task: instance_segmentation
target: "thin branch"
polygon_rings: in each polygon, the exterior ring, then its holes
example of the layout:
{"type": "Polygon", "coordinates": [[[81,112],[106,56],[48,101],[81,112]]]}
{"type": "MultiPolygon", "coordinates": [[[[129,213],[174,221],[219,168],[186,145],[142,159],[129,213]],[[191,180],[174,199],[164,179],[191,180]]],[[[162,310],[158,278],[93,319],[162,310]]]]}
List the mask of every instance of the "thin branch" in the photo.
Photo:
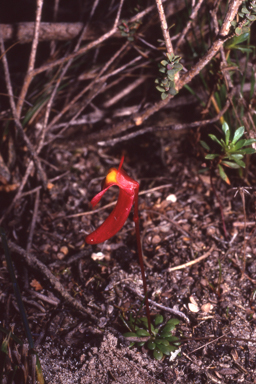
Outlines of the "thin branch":
{"type": "Polygon", "coordinates": [[[174,267],[168,268],[168,272],[172,272],[177,270],[184,269],[193,265],[200,262],[201,261],[205,259],[210,255],[214,248],[214,244],[206,253],[196,259],[181,265],[174,267]]]}
{"type": "MultiPolygon", "coordinates": [[[[54,8],[53,17],[53,21],[56,22],[59,8],[59,1],[61,0],[54,0],[54,8]]],[[[50,45],[50,57],[53,57],[56,47],[56,41],[53,39],[52,38],[50,45]]],[[[40,35],[41,29],[40,27],[39,34],[39,38],[40,40],[40,35]]]]}
{"type": "Polygon", "coordinates": [[[2,223],[11,211],[17,201],[18,201],[25,186],[28,178],[33,168],[33,161],[30,161],[27,168],[19,187],[19,188],[16,194],[11,203],[7,209],[4,213],[0,220],[0,224],[2,224],[2,223]]]}
{"type": "Polygon", "coordinates": [[[175,47],[177,49],[182,43],[183,42],[186,35],[188,31],[191,27],[192,23],[195,19],[197,16],[202,4],[204,0],[199,0],[196,6],[194,7],[190,16],[190,19],[186,26],[181,33],[175,47]]]}
{"type": "Polygon", "coordinates": [[[0,35],[0,40],[1,50],[5,76],[7,90],[8,90],[9,99],[12,112],[17,129],[19,133],[22,137],[25,142],[32,157],[38,172],[40,178],[44,186],[45,189],[47,185],[47,178],[45,173],[42,168],[40,161],[29,139],[25,133],[22,126],[17,113],[13,92],[9,70],[7,59],[6,57],[4,43],[1,34],[0,35]]]}
{"type": "Polygon", "coordinates": [[[170,54],[174,54],[173,49],[169,33],[168,25],[166,19],[166,18],[163,7],[162,0],[155,0],[156,2],[157,7],[161,24],[161,27],[162,31],[166,46],[167,52],[170,54]]]}
{"type": "Polygon", "coordinates": [[[115,104],[120,100],[129,94],[136,88],[146,81],[148,77],[146,76],[141,76],[123,89],[109,100],[108,100],[103,104],[103,108],[107,109],[108,108],[115,104]]]}
{"type": "Polygon", "coordinates": [[[27,264],[30,267],[39,271],[50,283],[53,287],[68,304],[76,310],[83,314],[87,314],[94,320],[98,321],[98,318],[92,314],[90,310],[86,308],[78,301],[70,295],[56,277],[52,273],[45,264],[44,264],[37,258],[31,254],[29,254],[22,248],[14,243],[10,241],[8,243],[11,250],[14,252],[18,253],[27,264]]]}
{"type": "Polygon", "coordinates": [[[23,85],[17,104],[17,115],[20,119],[22,107],[30,84],[34,76],[33,71],[35,63],[35,61],[39,39],[39,35],[41,16],[42,12],[43,0],[37,0],[37,7],[36,16],[35,27],[34,36],[32,44],[30,57],[28,67],[27,73],[25,77],[23,85]]]}
{"type": "MultiPolygon", "coordinates": [[[[175,86],[177,91],[181,89],[195,77],[211,60],[218,52],[220,48],[229,37],[223,34],[228,32],[232,22],[236,15],[236,11],[243,0],[234,0],[230,2],[228,13],[228,18],[226,15],[221,31],[221,37],[216,40],[209,49],[207,53],[187,72],[180,77],[175,86]]],[[[92,137],[97,139],[97,135],[101,134],[103,138],[107,137],[123,132],[132,127],[140,125],[152,115],[166,106],[173,97],[173,95],[168,95],[168,97],[164,100],[159,101],[142,112],[132,115],[134,116],[130,119],[120,123],[108,130],[102,131],[98,134],[92,135],[92,137]]]]}
{"type": "Polygon", "coordinates": [[[121,0],[114,25],[112,29],[108,32],[103,35],[96,40],[90,43],[86,46],[71,54],[64,58],[55,61],[55,62],[42,66],[36,70],[33,71],[33,75],[35,75],[41,73],[67,61],[87,52],[93,48],[97,46],[109,38],[113,35],[114,35],[117,30],[117,26],[120,18],[120,15],[122,7],[124,0],[121,0]]]}
{"type": "MultiPolygon", "coordinates": [[[[64,107],[62,111],[56,116],[53,119],[47,128],[48,131],[52,126],[56,124],[56,123],[71,107],[73,105],[90,89],[93,89],[94,84],[99,81],[100,77],[109,67],[120,55],[128,46],[129,44],[127,41],[110,59],[104,66],[99,73],[91,83],[82,90],[79,94],[74,97],[68,105],[64,107]]],[[[72,118],[72,119],[70,123],[74,120],[75,120],[76,117],[72,118]]]]}
{"type": "Polygon", "coordinates": [[[119,6],[116,18],[114,24],[113,28],[116,29],[118,25],[120,19],[121,11],[123,6],[124,0],[120,0],[119,6]]]}
{"type": "Polygon", "coordinates": [[[129,140],[137,136],[150,132],[162,131],[171,130],[169,131],[175,130],[188,129],[206,125],[211,124],[219,120],[221,116],[223,116],[225,112],[226,112],[230,105],[230,103],[228,99],[223,109],[213,118],[195,122],[182,124],[182,123],[178,124],[174,124],[167,126],[160,126],[146,127],[121,137],[116,138],[105,141],[99,141],[97,144],[101,146],[111,146],[123,141],[129,140]]]}
{"type": "Polygon", "coordinates": [[[27,243],[26,251],[29,255],[31,249],[33,238],[35,228],[38,215],[39,201],[40,194],[39,189],[36,193],[34,207],[33,213],[30,230],[27,243]]]}
{"type": "Polygon", "coordinates": [[[243,1],[244,0],[234,0],[230,1],[228,10],[225,17],[220,33],[220,36],[225,37],[227,36],[231,27],[231,23],[234,19],[236,16],[238,12],[238,10],[243,1]]]}
{"type": "MultiPolygon", "coordinates": [[[[174,308],[167,307],[157,303],[150,299],[148,299],[148,302],[152,305],[158,308],[173,314],[182,318],[189,324],[190,324],[190,321],[188,317],[182,312],[178,310],[172,309],[174,308]]],[[[126,286],[130,291],[137,295],[140,299],[144,299],[144,296],[140,294],[134,289],[129,286],[126,286]]]]}

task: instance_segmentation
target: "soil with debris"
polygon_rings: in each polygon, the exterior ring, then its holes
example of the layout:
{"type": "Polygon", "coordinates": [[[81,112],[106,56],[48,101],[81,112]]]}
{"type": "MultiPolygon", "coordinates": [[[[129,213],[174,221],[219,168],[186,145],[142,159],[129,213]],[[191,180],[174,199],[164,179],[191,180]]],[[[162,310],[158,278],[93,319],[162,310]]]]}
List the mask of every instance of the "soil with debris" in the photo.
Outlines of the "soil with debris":
{"type": "MultiPolygon", "coordinates": [[[[35,233],[30,254],[42,263],[26,268],[28,255],[18,250],[26,247],[27,235],[26,218],[29,212],[34,210],[33,199],[25,195],[17,204],[7,226],[18,279],[46,383],[56,384],[165,383],[256,383],[256,290],[255,189],[242,189],[243,182],[234,171],[231,184],[241,187],[237,190],[228,187],[217,176],[214,180],[223,208],[229,238],[225,240],[218,204],[212,192],[208,173],[199,173],[203,166],[203,157],[191,150],[189,133],[181,138],[170,134],[163,137],[150,134],[102,151],[95,145],[86,146],[86,138],[81,137],[54,145],[48,153],[47,161],[54,165],[50,177],[62,176],[53,181],[48,191],[40,193],[35,233]],[[114,188],[109,189],[95,210],[91,209],[90,200],[100,189],[101,182],[110,167],[117,167],[122,153],[125,157],[124,168],[129,175],[140,182],[140,197],[139,201],[141,233],[148,287],[150,299],[166,308],[166,310],[150,305],[152,317],[160,312],[166,321],[174,316],[168,312],[168,308],[174,308],[184,313],[189,322],[181,318],[175,334],[183,338],[179,355],[172,361],[168,355],[160,361],[154,360],[151,352],[144,348],[130,348],[122,334],[127,331],[119,315],[127,318],[129,313],[145,315],[138,293],[144,295],[136,249],[135,232],[131,214],[122,231],[105,243],[93,246],[85,245],[84,236],[104,221],[113,207],[103,208],[107,204],[115,201],[118,191],[114,188]],[[46,275],[40,265],[46,266],[51,275],[46,275]],[[245,197],[245,217],[241,195],[245,197]],[[244,258],[246,262],[245,274],[242,273],[244,258]],[[70,295],[71,299],[65,300],[63,292],[70,295]],[[18,244],[21,248],[13,248],[12,243],[18,244]],[[191,265],[183,265],[195,260],[191,265]]],[[[0,310],[5,316],[4,327],[12,326],[14,334],[24,340],[20,317],[2,253],[0,310]]],[[[252,164],[248,177],[255,186],[255,164],[252,164]]],[[[15,359],[22,361],[22,351],[17,348],[15,359]]]]}

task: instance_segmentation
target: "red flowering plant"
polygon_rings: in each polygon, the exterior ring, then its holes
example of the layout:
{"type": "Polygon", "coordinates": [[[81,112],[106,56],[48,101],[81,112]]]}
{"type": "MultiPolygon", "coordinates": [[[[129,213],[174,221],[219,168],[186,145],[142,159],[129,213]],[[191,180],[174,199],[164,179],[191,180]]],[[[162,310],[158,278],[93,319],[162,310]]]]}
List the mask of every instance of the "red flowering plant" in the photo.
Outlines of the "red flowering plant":
{"type": "Polygon", "coordinates": [[[111,186],[115,185],[120,188],[118,200],[116,205],[111,213],[105,221],[94,231],[90,234],[86,236],[85,240],[87,244],[98,244],[107,240],[116,234],[123,226],[128,217],[134,203],[134,213],[133,220],[135,223],[136,237],[142,278],[145,297],[146,310],[147,316],[149,333],[151,334],[151,325],[146,283],[141,246],[139,224],[138,203],[139,183],[128,176],[126,172],[121,168],[125,157],[122,157],[118,169],[112,167],[108,173],[102,184],[102,190],[90,201],[93,207],[99,202],[104,194],[111,186]]]}

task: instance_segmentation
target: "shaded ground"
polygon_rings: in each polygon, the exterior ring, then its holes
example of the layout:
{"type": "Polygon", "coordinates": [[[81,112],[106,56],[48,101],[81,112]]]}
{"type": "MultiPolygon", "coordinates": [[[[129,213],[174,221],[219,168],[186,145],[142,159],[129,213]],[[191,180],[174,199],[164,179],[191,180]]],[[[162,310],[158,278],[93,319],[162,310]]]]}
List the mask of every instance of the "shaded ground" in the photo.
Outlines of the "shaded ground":
{"type": "MultiPolygon", "coordinates": [[[[244,213],[240,195],[234,196],[234,190],[228,190],[222,181],[214,179],[224,208],[226,225],[230,235],[229,242],[224,239],[219,209],[210,188],[209,175],[199,175],[202,162],[188,149],[187,144],[193,136],[181,139],[170,134],[166,137],[148,135],[109,150],[100,150],[94,145],[86,147],[79,138],[79,146],[70,139],[67,143],[58,143],[47,155],[47,160],[54,166],[48,176],[65,175],[54,182],[47,193],[41,193],[31,254],[44,263],[73,299],[81,303],[88,313],[76,310],[62,298],[45,274],[37,268],[27,270],[22,253],[14,252],[17,274],[45,378],[46,383],[231,383],[255,383],[256,362],[255,299],[256,266],[255,259],[255,193],[253,188],[246,197],[246,219],[250,224],[246,228],[246,238],[244,242],[244,213]],[[118,165],[121,153],[125,154],[125,170],[141,184],[140,209],[142,242],[145,258],[149,297],[154,301],[166,307],[179,309],[189,318],[190,324],[182,320],[175,333],[189,339],[182,343],[180,355],[172,362],[168,356],[159,362],[153,359],[151,353],[144,349],[128,349],[129,344],[121,335],[126,331],[119,315],[127,316],[129,312],[136,314],[142,304],[136,293],[143,293],[136,248],[132,216],[121,231],[104,245],[90,246],[84,244],[84,236],[106,218],[112,208],[104,209],[104,205],[116,199],[117,190],[111,188],[104,197],[99,209],[92,213],[89,202],[100,189],[100,183],[109,168],[118,165]],[[205,259],[189,267],[171,271],[172,267],[177,267],[204,255],[205,259]],[[242,278],[241,271],[244,251],[246,255],[246,277],[242,278]]],[[[5,324],[14,324],[14,334],[23,335],[5,264],[2,260],[1,277],[1,311],[5,313],[5,324]]],[[[21,223],[25,223],[28,210],[35,210],[25,195],[16,206],[16,211],[9,223],[9,232],[16,236],[16,244],[26,248],[27,234],[22,231],[21,223]]],[[[161,313],[166,320],[174,316],[151,305],[151,315],[161,313]]],[[[248,174],[251,182],[255,183],[255,171],[248,174]]],[[[234,174],[234,186],[243,182],[234,174]]]]}
{"type": "MultiPolygon", "coordinates": [[[[229,122],[232,132],[241,125],[245,125],[246,138],[255,137],[255,54],[252,48],[224,46],[224,40],[236,33],[231,21],[237,20],[242,28],[242,17],[254,10],[250,2],[238,18],[238,1],[220,2],[168,1],[163,6],[174,48],[184,67],[179,73],[180,79],[175,84],[179,93],[173,98],[173,85],[169,84],[169,95],[164,101],[155,87],[166,46],[170,48],[162,11],[157,12],[156,1],[65,2],[41,1],[43,26],[33,22],[40,19],[40,9],[34,1],[26,0],[27,6],[20,10],[9,1],[2,13],[2,26],[0,81],[1,88],[0,177],[0,224],[4,227],[13,258],[16,273],[46,384],[109,384],[184,383],[189,384],[224,383],[256,383],[256,245],[255,234],[256,168],[255,155],[249,156],[244,174],[239,177],[236,170],[228,172],[233,188],[229,187],[216,175],[213,181],[222,204],[229,237],[225,240],[219,205],[212,191],[208,172],[200,173],[206,167],[203,150],[198,141],[208,139],[208,133],[215,133],[219,137],[221,114],[229,122]],[[129,349],[129,342],[122,336],[127,330],[121,317],[146,315],[140,298],[143,294],[132,213],[120,232],[104,244],[89,246],[84,243],[85,236],[105,220],[114,205],[118,190],[112,187],[104,196],[99,206],[93,211],[89,202],[100,190],[101,182],[110,167],[118,167],[121,155],[125,156],[124,168],[131,177],[140,182],[140,223],[151,315],[162,314],[165,322],[174,316],[169,309],[181,310],[180,323],[173,334],[181,338],[180,354],[174,359],[167,357],[158,362],[145,347],[129,349]],[[63,37],[63,32],[79,27],[72,36],[63,37]],[[28,65],[29,57],[36,60],[32,70],[28,65]],[[14,22],[24,22],[23,37],[18,32],[23,25],[14,22]],[[33,44],[16,44],[33,39],[33,44]],[[13,37],[3,35],[10,28],[13,37]],[[32,157],[37,160],[33,169],[32,157]],[[168,132],[160,132],[162,125],[168,132]],[[42,33],[45,27],[48,37],[42,33]]],[[[33,376],[34,361],[26,345],[20,346],[11,337],[5,352],[0,351],[0,375],[4,371],[3,384],[35,383],[33,376]]],[[[1,246],[0,249],[0,326],[26,342],[26,337],[1,246]]],[[[255,22],[250,33],[242,43],[255,46],[255,22]]],[[[5,335],[0,327],[1,347],[5,335]]]]}

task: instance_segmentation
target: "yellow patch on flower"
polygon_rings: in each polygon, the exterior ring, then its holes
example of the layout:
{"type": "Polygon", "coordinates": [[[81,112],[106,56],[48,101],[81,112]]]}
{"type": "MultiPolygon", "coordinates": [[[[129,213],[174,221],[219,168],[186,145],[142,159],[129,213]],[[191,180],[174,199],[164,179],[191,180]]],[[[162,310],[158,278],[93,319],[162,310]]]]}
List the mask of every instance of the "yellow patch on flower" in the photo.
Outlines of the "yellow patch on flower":
{"type": "Polygon", "coordinates": [[[116,169],[112,169],[107,175],[105,180],[105,184],[107,185],[111,183],[116,183],[117,181],[116,177],[117,173],[117,170],[116,169]]]}

